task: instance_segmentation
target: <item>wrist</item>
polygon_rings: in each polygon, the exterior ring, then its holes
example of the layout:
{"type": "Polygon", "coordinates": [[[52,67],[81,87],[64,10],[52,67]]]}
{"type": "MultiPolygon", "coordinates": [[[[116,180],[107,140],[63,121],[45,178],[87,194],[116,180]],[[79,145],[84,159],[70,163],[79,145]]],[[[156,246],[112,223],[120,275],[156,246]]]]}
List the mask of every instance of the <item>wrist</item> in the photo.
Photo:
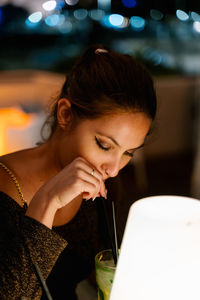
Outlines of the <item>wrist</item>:
{"type": "Polygon", "coordinates": [[[31,201],[27,210],[26,215],[32,218],[43,224],[51,229],[53,224],[55,214],[58,209],[59,209],[57,201],[55,199],[51,199],[49,198],[47,193],[44,193],[40,191],[41,192],[37,192],[31,201]]]}

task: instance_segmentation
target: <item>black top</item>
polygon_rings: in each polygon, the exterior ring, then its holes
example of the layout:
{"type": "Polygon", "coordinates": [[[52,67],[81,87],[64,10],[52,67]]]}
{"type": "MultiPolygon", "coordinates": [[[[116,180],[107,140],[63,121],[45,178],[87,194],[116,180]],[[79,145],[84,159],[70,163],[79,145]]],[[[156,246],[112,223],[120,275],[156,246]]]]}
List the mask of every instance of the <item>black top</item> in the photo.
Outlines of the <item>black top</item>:
{"type": "Polygon", "coordinates": [[[80,209],[75,217],[68,224],[50,229],[37,221],[25,215],[25,209],[19,206],[13,199],[3,192],[0,192],[0,299],[3,300],[19,299],[23,296],[29,299],[46,299],[44,295],[41,297],[42,292],[33,267],[33,261],[38,265],[45,279],[47,279],[47,284],[54,300],[61,299],[65,299],[72,300],[76,299],[75,290],[77,283],[87,277],[94,268],[94,257],[96,253],[103,249],[103,245],[101,236],[99,209],[99,200],[91,201],[83,201],[80,209]]]}

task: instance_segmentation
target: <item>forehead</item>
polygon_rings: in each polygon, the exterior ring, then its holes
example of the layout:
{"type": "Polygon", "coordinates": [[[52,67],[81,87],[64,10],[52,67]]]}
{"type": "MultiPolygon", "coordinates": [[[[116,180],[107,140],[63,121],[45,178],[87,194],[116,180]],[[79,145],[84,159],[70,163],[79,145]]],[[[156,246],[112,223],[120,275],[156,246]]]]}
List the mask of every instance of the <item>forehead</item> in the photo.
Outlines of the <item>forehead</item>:
{"type": "Polygon", "coordinates": [[[85,130],[88,130],[94,134],[98,133],[102,135],[109,136],[113,138],[121,145],[127,148],[134,148],[141,145],[144,141],[145,136],[148,132],[151,125],[151,120],[146,114],[139,112],[132,112],[128,113],[121,113],[103,116],[103,117],[91,120],[86,120],[82,122],[82,125],[85,130]]]}

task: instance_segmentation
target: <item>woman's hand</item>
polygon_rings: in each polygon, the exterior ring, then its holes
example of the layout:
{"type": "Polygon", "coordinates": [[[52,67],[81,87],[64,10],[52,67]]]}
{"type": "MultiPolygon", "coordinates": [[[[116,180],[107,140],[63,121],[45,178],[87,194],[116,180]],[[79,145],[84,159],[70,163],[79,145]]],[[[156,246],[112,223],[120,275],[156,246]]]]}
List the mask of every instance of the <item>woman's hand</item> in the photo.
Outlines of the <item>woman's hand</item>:
{"type": "Polygon", "coordinates": [[[33,198],[30,204],[26,214],[27,215],[36,219],[40,222],[47,226],[51,228],[56,211],[61,208],[65,206],[75,199],[76,197],[81,195],[81,197],[87,200],[91,198],[95,199],[98,195],[106,198],[106,193],[107,193],[104,182],[102,178],[102,174],[97,170],[88,162],[83,158],[79,157],[74,160],[55,176],[45,183],[38,191],[33,198]]]}
{"type": "Polygon", "coordinates": [[[56,202],[59,208],[63,207],[73,200],[75,198],[80,195],[87,200],[91,198],[95,198],[98,196],[106,197],[106,190],[105,185],[102,179],[102,174],[84,159],[79,157],[74,160],[68,165],[60,172],[43,186],[43,188],[46,192],[48,194],[49,198],[56,202]]]}

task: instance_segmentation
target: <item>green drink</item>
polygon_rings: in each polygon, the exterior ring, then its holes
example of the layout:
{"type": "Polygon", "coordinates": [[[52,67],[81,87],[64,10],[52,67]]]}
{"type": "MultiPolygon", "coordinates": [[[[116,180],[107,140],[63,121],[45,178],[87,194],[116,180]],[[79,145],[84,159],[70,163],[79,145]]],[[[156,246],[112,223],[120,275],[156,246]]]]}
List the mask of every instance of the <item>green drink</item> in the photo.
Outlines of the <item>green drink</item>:
{"type": "Polygon", "coordinates": [[[96,280],[98,291],[98,300],[108,300],[109,298],[110,293],[113,281],[115,270],[115,266],[111,249],[107,249],[109,250],[104,250],[98,253],[95,258],[96,279],[96,280]]]}

